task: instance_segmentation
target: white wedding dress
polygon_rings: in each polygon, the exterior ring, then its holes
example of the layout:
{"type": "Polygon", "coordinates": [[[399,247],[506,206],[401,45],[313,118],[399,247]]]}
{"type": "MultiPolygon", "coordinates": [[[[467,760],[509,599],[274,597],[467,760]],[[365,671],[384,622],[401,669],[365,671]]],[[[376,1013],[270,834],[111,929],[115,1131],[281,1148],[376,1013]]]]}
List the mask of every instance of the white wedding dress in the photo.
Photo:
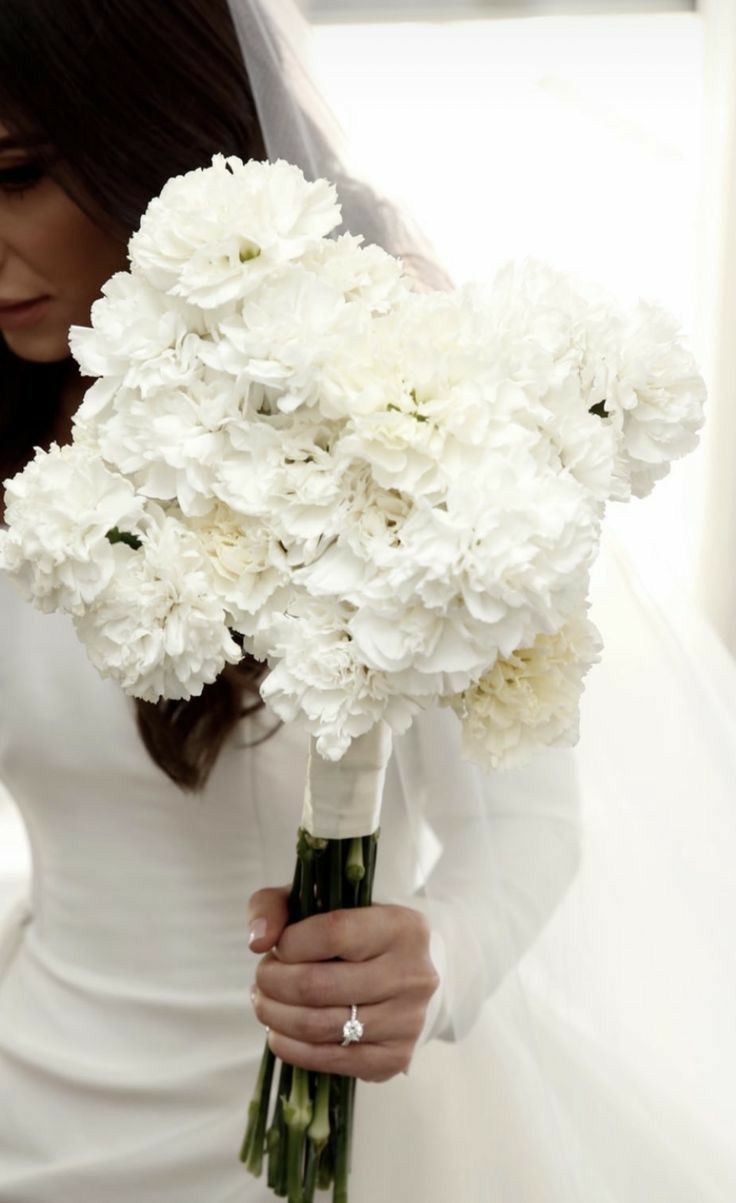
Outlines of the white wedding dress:
{"type": "MultiPolygon", "coordinates": [[[[607,642],[606,660],[588,678],[579,748],[546,750],[530,767],[488,777],[483,820],[468,811],[453,714],[422,715],[389,768],[374,898],[425,907],[433,927],[432,953],[443,977],[409,1073],[385,1083],[358,1085],[350,1203],[448,1203],[733,1203],[736,1192],[733,990],[735,983],[733,781],[719,776],[731,736],[723,700],[735,677],[684,682],[676,653],[646,621],[613,551],[603,549],[593,611],[607,642]],[[638,738],[662,774],[644,781],[633,770],[638,738]],[[630,687],[647,679],[665,694],[659,715],[630,687]],[[405,793],[423,777],[427,786],[419,828],[405,793]],[[413,893],[432,860],[432,902],[413,893]],[[637,669],[633,654],[654,657],[637,669]]],[[[257,960],[247,946],[247,902],[254,889],[291,880],[307,752],[304,731],[291,726],[251,749],[252,719],[228,742],[203,795],[183,795],[148,758],[136,732],[131,701],[92,669],[65,616],[39,614],[0,578],[0,772],[26,825],[32,853],[33,879],[0,921],[0,1202],[5,1203],[245,1203],[273,1198],[264,1183],[248,1175],[237,1158],[264,1037],[248,998],[257,960]]]]}

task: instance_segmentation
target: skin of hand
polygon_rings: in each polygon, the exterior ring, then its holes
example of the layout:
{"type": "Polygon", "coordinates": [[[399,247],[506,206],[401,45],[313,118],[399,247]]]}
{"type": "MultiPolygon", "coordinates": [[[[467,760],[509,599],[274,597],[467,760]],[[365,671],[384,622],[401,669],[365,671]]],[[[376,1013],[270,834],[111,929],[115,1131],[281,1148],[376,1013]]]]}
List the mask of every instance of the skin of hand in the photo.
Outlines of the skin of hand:
{"type": "Polygon", "coordinates": [[[423,914],[411,908],[385,904],[326,912],[287,926],[288,887],[260,889],[250,897],[251,951],[264,954],[257,967],[251,999],[258,1019],[268,1028],[268,1042],[276,1057],[308,1070],[345,1074],[371,1082],[383,1082],[408,1069],[425,1020],[428,1003],[441,982],[429,954],[430,928],[423,914]],[[342,1029],[354,1002],[358,1007],[358,1018],[365,1028],[360,1042],[341,1047],[342,1029]]]}

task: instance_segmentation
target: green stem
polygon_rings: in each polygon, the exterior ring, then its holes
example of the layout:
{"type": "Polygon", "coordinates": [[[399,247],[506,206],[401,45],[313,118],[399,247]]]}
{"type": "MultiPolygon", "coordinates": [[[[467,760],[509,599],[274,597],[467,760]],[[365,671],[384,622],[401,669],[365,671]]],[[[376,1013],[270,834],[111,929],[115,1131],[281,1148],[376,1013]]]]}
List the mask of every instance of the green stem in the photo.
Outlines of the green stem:
{"type": "Polygon", "coordinates": [[[331,1137],[320,1156],[317,1174],[317,1185],[319,1190],[327,1190],[331,1186],[334,1179],[334,1138],[331,1134],[331,1137]]]}
{"type": "MultiPolygon", "coordinates": [[[[314,1074],[281,1061],[276,1102],[270,1127],[266,1128],[276,1058],[266,1042],[253,1099],[249,1105],[248,1124],[240,1156],[253,1176],[261,1175],[265,1145],[268,1160],[267,1183],[275,1195],[295,1203],[313,1203],[315,1189],[327,1190],[333,1185],[333,1203],[347,1203],[349,1174],[352,1160],[353,1121],[357,1080],[346,1075],[314,1074]]],[[[371,905],[379,831],[365,837],[336,840],[316,839],[300,828],[297,843],[297,861],[288,902],[289,924],[327,910],[371,905]]]]}
{"type": "Polygon", "coordinates": [[[314,1195],[317,1183],[317,1170],[319,1159],[319,1153],[317,1152],[313,1143],[307,1141],[306,1162],[304,1174],[303,1197],[303,1203],[313,1203],[314,1199],[314,1195]]]}
{"type": "Polygon", "coordinates": [[[367,871],[368,889],[368,901],[372,901],[373,888],[376,868],[378,840],[380,835],[380,828],[379,828],[368,837],[369,841],[369,850],[367,871]]]}
{"type": "Polygon", "coordinates": [[[330,1130],[329,1104],[330,1096],[330,1074],[321,1072],[317,1076],[313,1117],[309,1126],[307,1134],[310,1141],[319,1153],[329,1140],[330,1130]]]}
{"type": "Polygon", "coordinates": [[[349,1080],[350,1085],[349,1092],[349,1118],[347,1134],[348,1150],[348,1176],[352,1166],[352,1152],[355,1104],[355,1096],[357,1084],[357,1079],[352,1076],[349,1080]]]}
{"type": "Polygon", "coordinates": [[[359,884],[355,905],[361,907],[369,905],[370,873],[370,844],[371,836],[367,836],[362,839],[363,851],[363,860],[366,870],[362,879],[359,884]]]}
{"type": "Polygon", "coordinates": [[[348,1158],[349,1132],[351,1124],[351,1110],[350,1105],[351,1099],[350,1078],[341,1074],[338,1079],[338,1119],[335,1150],[335,1171],[333,1194],[333,1203],[348,1203],[348,1173],[349,1169],[348,1158]]]}
{"type": "Polygon", "coordinates": [[[326,1073],[317,1074],[313,1117],[307,1132],[308,1141],[307,1160],[304,1185],[304,1203],[312,1203],[317,1182],[317,1172],[321,1154],[329,1140],[330,1130],[329,1107],[330,1085],[330,1075],[326,1073]]]}
{"type": "Polygon", "coordinates": [[[359,906],[360,886],[366,875],[364,860],[363,837],[357,837],[350,840],[345,870],[347,880],[353,888],[353,906],[359,906]]]}
{"type": "Polygon", "coordinates": [[[370,835],[363,837],[363,853],[365,868],[365,875],[361,881],[357,905],[362,906],[370,905],[372,898],[374,876],[376,863],[377,845],[380,829],[370,835]]]}
{"type": "Polygon", "coordinates": [[[289,923],[295,922],[299,919],[301,891],[302,860],[299,854],[301,845],[302,833],[301,827],[299,831],[297,845],[297,857],[292,885],[288,900],[288,919],[289,923]]]}
{"type": "Polygon", "coordinates": [[[294,1067],[290,1096],[283,1109],[288,1132],[287,1141],[287,1186],[289,1203],[303,1203],[302,1174],[304,1147],[307,1129],[312,1119],[312,1101],[310,1097],[308,1070],[298,1067],[294,1067]]]}
{"type": "Polygon", "coordinates": [[[277,1101],[271,1128],[267,1140],[269,1152],[268,1185],[278,1197],[287,1197],[287,1130],[284,1112],[284,1107],[287,1101],[287,1095],[290,1090],[294,1068],[286,1062],[281,1062],[277,1101]]]}
{"type": "Polygon", "coordinates": [[[314,852],[305,841],[303,848],[300,852],[301,868],[300,899],[300,918],[304,918],[313,914],[315,909],[314,888],[315,875],[314,852]]]}
{"type": "MultiPolygon", "coordinates": [[[[277,1098],[272,1123],[266,1132],[273,1076],[276,1059],[266,1040],[253,1097],[248,1107],[248,1121],[241,1149],[240,1157],[250,1173],[257,1177],[262,1174],[264,1147],[268,1158],[268,1185],[278,1194],[285,1195],[285,1167],[284,1130],[281,1095],[288,1089],[290,1079],[282,1063],[277,1098]]],[[[302,862],[298,856],[288,903],[289,917],[292,922],[298,917],[300,895],[302,884],[302,862]]]]}
{"type": "Polygon", "coordinates": [[[305,838],[312,853],[312,887],[310,895],[310,914],[315,914],[327,909],[328,889],[329,855],[328,856],[329,840],[313,836],[305,832],[305,838]]]}
{"type": "Polygon", "coordinates": [[[318,1173],[318,1185],[320,1189],[328,1189],[334,1181],[335,1171],[336,1147],[339,1112],[339,1076],[335,1074],[329,1074],[329,1097],[330,1133],[328,1142],[322,1152],[318,1173]]]}
{"type": "Polygon", "coordinates": [[[280,1180],[280,1173],[282,1161],[281,1152],[280,1118],[283,1104],[280,1095],[277,1100],[272,1123],[266,1134],[266,1146],[268,1162],[267,1169],[267,1179],[268,1187],[276,1193],[286,1193],[277,1191],[280,1180]]]}
{"type": "Polygon", "coordinates": [[[275,1055],[266,1041],[263,1053],[254,1094],[249,1106],[249,1120],[241,1151],[240,1157],[250,1173],[257,1177],[261,1175],[262,1169],[266,1126],[271,1093],[272,1081],[275,1062],[275,1055]]]}
{"type": "Polygon", "coordinates": [[[324,840],[324,847],[315,852],[315,912],[320,913],[328,910],[330,871],[330,855],[328,842],[324,840]]]}

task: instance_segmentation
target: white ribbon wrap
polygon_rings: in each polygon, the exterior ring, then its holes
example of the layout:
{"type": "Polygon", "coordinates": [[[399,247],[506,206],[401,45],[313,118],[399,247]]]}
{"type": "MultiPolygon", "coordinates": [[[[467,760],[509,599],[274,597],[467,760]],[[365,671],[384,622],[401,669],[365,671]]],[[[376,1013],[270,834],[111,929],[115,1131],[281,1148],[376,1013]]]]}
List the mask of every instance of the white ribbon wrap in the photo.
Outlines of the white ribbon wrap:
{"type": "Polygon", "coordinates": [[[326,760],[316,752],[316,739],[311,735],[302,819],[302,825],[311,835],[327,839],[339,839],[373,834],[379,827],[386,770],[392,752],[392,732],[387,723],[380,721],[367,733],[354,739],[344,756],[337,762],[326,760]]]}

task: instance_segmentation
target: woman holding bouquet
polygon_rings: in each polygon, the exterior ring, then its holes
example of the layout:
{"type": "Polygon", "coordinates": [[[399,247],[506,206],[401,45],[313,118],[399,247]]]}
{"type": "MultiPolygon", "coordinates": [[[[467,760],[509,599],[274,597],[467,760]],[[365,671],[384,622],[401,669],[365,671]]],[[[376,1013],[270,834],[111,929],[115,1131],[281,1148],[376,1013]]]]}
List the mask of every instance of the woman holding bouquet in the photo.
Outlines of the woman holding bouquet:
{"type": "MultiPolygon", "coordinates": [[[[581,861],[581,784],[576,754],[569,748],[545,748],[528,767],[487,775],[463,761],[455,715],[428,711],[396,740],[387,775],[373,905],[316,916],[287,928],[289,886],[308,744],[303,723],[280,724],[257,694],[265,667],[248,654],[190,701],[133,702],[92,668],[66,616],[36,613],[0,578],[0,773],[21,811],[33,850],[33,890],[4,919],[0,947],[0,1199],[9,1203],[85,1200],[227,1203],[273,1197],[265,1180],[247,1175],[237,1155],[266,1036],[275,1055],[309,1071],[349,1075],[363,1081],[357,1093],[350,1197],[511,1203],[716,1201],[735,1167],[713,1159],[720,1133],[689,1131],[689,1158],[672,1141],[680,1116],[656,1133],[625,1097],[612,1104],[621,1081],[598,1082],[595,991],[575,1006],[575,974],[565,957],[586,955],[571,914],[538,956],[529,951],[578,877],[581,861]],[[350,1014],[359,1021],[359,1039],[342,1039],[350,1014]],[[606,1141],[593,1113],[606,1115],[606,1141]]],[[[289,0],[271,7],[244,0],[185,0],[173,7],[123,0],[112,3],[6,0],[0,15],[0,452],[4,479],[19,471],[37,448],[70,441],[72,417],[90,383],[69,355],[69,328],[85,325],[107,279],[127,269],[127,243],[149,201],[171,177],[207,164],[215,151],[249,160],[285,159],[338,184],[345,228],[402,256],[420,287],[449,285],[427,247],[389,205],[345,172],[329,118],[304,73],[298,50],[301,23],[289,0]]]]}

